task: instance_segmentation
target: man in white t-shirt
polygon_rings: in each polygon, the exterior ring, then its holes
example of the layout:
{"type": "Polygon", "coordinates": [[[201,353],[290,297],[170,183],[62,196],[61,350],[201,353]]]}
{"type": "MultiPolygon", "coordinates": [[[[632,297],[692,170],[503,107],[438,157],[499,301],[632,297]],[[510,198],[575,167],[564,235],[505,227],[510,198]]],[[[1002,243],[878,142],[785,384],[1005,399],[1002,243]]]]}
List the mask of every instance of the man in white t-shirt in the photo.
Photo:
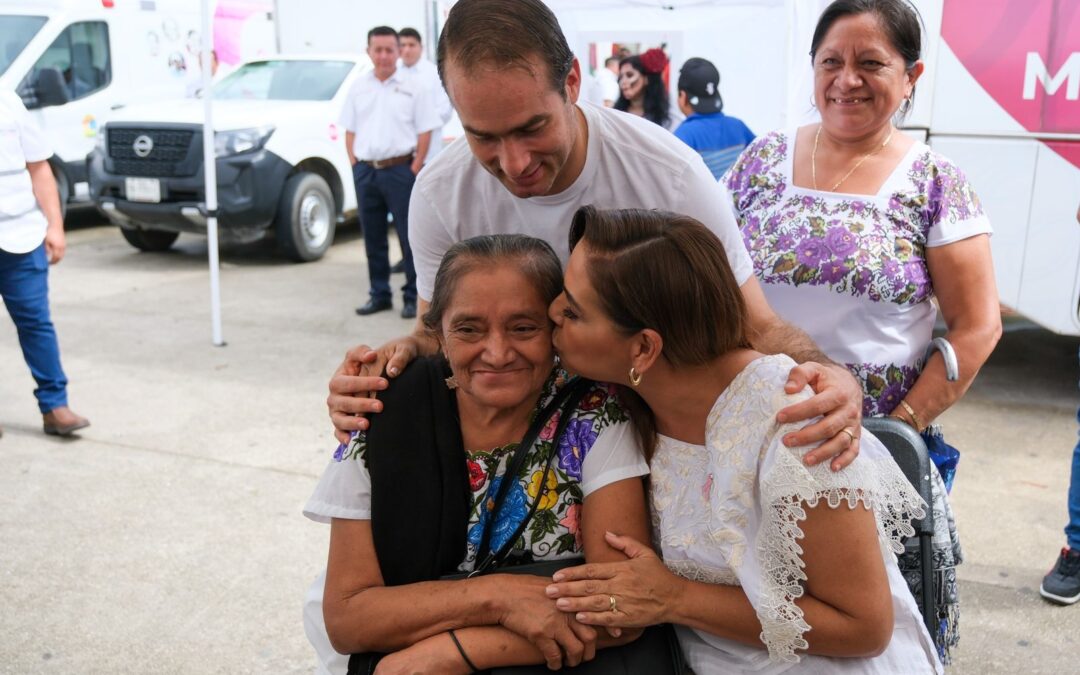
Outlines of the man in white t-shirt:
{"type": "Polygon", "coordinates": [[[48,161],[53,152],[40,128],[33,121],[19,97],[12,92],[0,92],[0,295],[16,327],[24,358],[38,386],[34,392],[42,415],[45,434],[66,436],[89,425],[89,421],[70,410],[67,400],[67,379],[61,366],[57,336],[51,319],[48,300],[48,265],[58,263],[64,256],[66,244],[58,191],[48,161]]]}
{"type": "Polygon", "coordinates": [[[429,164],[443,147],[442,129],[450,120],[453,114],[453,108],[443,86],[435,65],[423,57],[423,47],[420,33],[414,28],[407,27],[399,30],[400,54],[399,68],[404,72],[419,79],[426,86],[431,88],[437,114],[441,122],[440,126],[434,129],[426,160],[429,164]]]}
{"type": "MultiPolygon", "coordinates": [[[[565,262],[568,256],[568,233],[574,211],[587,203],[602,208],[657,208],[693,216],[712,230],[723,243],[749,309],[752,346],[765,353],[786,353],[802,364],[793,370],[788,389],[793,392],[810,383],[817,395],[781,413],[781,423],[826,416],[785,440],[791,446],[825,444],[807,456],[812,464],[837,455],[832,466],[838,470],[856,457],[861,416],[862,391],[846,369],[829,361],[803,332],[783,322],[771,310],[753,273],[726,191],[717,184],[698,154],[658,126],[631,115],[592,106],[579,107],[580,69],[552,12],[539,0],[458,0],[449,14],[438,47],[440,73],[463,125],[468,142],[451,145],[419,177],[410,202],[411,239],[416,263],[421,316],[431,298],[435,273],[445,250],[455,242],[480,234],[525,233],[548,241],[565,262]]],[[[373,393],[386,387],[383,370],[393,378],[416,355],[434,353],[439,349],[420,323],[414,333],[373,350],[363,345],[352,350],[331,381],[328,403],[339,441],[368,424],[364,416],[380,409],[373,393]]]]}

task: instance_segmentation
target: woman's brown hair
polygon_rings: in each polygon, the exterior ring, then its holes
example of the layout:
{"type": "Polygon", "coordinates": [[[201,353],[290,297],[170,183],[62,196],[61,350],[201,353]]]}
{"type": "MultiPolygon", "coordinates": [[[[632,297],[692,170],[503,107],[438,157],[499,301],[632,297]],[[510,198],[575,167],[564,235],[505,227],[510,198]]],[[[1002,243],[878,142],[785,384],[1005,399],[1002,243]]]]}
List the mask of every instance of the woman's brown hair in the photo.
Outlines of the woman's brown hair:
{"type": "MultiPolygon", "coordinates": [[[[600,210],[587,205],[576,212],[570,231],[570,250],[583,243],[588,247],[587,274],[605,313],[617,329],[629,335],[647,328],[657,331],[663,339],[662,357],[674,366],[703,365],[732,350],[748,347],[746,305],[721,241],[700,222],[690,217],[659,210],[600,210]]],[[[622,387],[623,398],[641,437],[648,458],[655,446],[655,428],[650,411],[632,389],[622,387]]]]}

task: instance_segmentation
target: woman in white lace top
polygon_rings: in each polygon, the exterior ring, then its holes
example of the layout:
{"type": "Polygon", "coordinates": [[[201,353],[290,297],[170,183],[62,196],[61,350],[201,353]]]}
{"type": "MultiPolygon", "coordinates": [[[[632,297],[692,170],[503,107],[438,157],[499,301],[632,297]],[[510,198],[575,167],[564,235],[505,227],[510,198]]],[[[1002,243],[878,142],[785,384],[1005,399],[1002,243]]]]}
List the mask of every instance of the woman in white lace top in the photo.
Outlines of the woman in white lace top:
{"type": "Polygon", "coordinates": [[[802,425],[779,423],[776,412],[811,395],[809,390],[785,391],[792,361],[784,355],[764,355],[749,348],[745,307],[719,240],[694,219],[654,210],[599,211],[585,206],[574,218],[564,294],[553,302],[554,342],[567,368],[598,380],[629,383],[627,399],[644,401],[655,425],[656,440],[650,449],[651,499],[656,553],[643,542],[608,534],[608,542],[629,555],[627,562],[591,565],[560,571],[547,592],[564,611],[575,612],[580,622],[617,628],[676,623],[684,653],[695,673],[737,672],[902,673],[942,672],[936,651],[895,562],[901,536],[912,534],[909,518],[922,515],[923,504],[880,442],[858,428],[846,432],[862,439],[860,457],[838,474],[824,465],[808,466],[801,459],[810,448],[784,446],[785,438],[802,425]]]}

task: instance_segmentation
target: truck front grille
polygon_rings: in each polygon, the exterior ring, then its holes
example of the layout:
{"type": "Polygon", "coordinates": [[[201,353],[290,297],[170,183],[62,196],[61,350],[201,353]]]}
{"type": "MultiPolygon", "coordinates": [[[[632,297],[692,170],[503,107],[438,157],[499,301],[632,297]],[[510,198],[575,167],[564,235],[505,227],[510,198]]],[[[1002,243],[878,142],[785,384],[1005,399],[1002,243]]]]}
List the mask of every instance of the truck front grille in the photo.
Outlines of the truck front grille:
{"type": "Polygon", "coordinates": [[[162,178],[194,175],[199,165],[198,161],[189,160],[189,154],[195,133],[193,130],[173,129],[116,127],[110,125],[107,132],[108,154],[112,162],[113,172],[120,175],[154,177],[162,178]],[[144,157],[140,157],[136,151],[137,140],[142,148],[152,144],[149,153],[144,157]]]}

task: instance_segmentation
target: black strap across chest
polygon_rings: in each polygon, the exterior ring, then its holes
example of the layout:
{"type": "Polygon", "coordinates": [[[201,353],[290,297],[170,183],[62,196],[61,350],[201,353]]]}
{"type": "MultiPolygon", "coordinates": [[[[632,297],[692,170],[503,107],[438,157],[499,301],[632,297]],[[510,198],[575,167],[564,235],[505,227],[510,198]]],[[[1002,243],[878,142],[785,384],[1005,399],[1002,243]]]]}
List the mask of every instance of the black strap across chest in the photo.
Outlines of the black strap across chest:
{"type": "Polygon", "coordinates": [[[498,490],[494,497],[489,493],[481,508],[487,509],[488,514],[477,551],[476,564],[470,576],[482,575],[497,568],[506,558],[534,515],[540,502],[546,493],[546,478],[561,438],[569,422],[572,412],[593,382],[581,378],[577,378],[563,386],[544,409],[537,414],[509,461],[498,490]],[[544,461],[541,484],[526,516],[501,548],[497,551],[490,551],[490,539],[499,515],[512,486],[516,481],[540,433],[554,415],[560,411],[560,417],[553,436],[551,450],[544,461]]]}

